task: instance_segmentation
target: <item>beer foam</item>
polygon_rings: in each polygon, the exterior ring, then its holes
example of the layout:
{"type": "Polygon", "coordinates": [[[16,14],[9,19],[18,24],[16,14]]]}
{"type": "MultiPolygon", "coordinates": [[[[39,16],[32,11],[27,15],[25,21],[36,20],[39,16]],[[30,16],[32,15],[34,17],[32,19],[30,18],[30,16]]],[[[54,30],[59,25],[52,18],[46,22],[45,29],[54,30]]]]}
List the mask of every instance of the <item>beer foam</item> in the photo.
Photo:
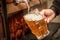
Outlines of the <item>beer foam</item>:
{"type": "Polygon", "coordinates": [[[32,21],[38,21],[43,19],[43,17],[39,14],[27,14],[24,16],[25,20],[32,21]]]}

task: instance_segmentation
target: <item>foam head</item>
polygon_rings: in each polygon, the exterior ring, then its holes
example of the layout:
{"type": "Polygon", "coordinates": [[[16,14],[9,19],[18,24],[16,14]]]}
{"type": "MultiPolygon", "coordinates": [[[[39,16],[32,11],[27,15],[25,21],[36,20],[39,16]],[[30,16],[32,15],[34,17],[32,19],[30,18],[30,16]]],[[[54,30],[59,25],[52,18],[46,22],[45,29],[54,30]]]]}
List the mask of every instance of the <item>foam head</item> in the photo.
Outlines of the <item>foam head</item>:
{"type": "Polygon", "coordinates": [[[26,14],[25,16],[24,14],[24,19],[28,21],[38,21],[43,19],[43,17],[39,14],[26,14]]]}

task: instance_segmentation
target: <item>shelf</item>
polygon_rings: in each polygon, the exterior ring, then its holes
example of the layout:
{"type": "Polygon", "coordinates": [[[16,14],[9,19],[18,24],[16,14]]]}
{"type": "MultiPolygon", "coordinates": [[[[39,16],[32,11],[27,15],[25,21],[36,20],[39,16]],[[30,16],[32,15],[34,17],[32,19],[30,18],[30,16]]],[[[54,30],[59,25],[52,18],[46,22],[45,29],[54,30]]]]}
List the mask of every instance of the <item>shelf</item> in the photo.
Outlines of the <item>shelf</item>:
{"type": "MultiPolygon", "coordinates": [[[[15,7],[14,3],[9,3],[11,4],[7,4],[7,10],[8,16],[16,14],[16,12],[20,12],[19,11],[27,9],[27,7],[26,3],[20,3],[16,6],[15,7]]],[[[37,8],[42,5],[47,3],[47,1],[45,1],[41,3],[41,2],[37,0],[38,1],[34,1],[33,3],[33,1],[29,3],[31,9],[32,8],[37,8]]]]}

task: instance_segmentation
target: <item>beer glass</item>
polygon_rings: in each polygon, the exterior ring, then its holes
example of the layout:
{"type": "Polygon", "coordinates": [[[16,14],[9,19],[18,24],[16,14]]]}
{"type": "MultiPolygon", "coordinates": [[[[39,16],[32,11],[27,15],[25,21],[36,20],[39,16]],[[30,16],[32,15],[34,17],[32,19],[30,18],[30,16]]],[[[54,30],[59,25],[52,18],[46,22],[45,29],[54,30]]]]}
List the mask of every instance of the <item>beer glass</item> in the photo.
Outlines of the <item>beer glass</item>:
{"type": "Polygon", "coordinates": [[[49,33],[47,26],[47,24],[44,20],[42,16],[39,14],[30,13],[25,15],[24,14],[24,18],[28,26],[32,32],[37,38],[37,39],[41,39],[47,36],[49,33]]]}

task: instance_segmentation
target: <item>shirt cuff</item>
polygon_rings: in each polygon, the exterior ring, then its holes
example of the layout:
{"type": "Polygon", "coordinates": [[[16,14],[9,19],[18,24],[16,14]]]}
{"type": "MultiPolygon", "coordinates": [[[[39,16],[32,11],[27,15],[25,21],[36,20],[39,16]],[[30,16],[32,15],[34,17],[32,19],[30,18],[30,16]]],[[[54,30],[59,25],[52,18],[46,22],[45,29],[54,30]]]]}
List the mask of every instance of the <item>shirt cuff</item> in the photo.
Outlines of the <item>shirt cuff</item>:
{"type": "Polygon", "coordinates": [[[57,7],[55,6],[51,6],[50,9],[52,9],[55,13],[56,16],[60,14],[59,13],[58,11],[59,11],[57,7]]]}

